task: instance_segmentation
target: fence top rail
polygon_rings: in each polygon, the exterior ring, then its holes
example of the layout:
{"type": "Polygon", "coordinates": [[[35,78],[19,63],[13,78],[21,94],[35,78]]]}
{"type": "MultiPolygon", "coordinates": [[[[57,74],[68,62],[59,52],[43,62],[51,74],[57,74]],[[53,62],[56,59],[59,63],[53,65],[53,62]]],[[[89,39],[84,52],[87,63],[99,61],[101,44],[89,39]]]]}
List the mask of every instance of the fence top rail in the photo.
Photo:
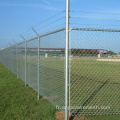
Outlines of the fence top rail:
{"type": "MultiPolygon", "coordinates": [[[[40,38],[45,36],[59,32],[65,30],[65,28],[61,28],[63,29],[59,29],[45,34],[39,36],[40,38]]],[[[35,37],[28,40],[25,41],[28,42],[34,40],[38,38],[38,36],[35,37]]],[[[23,43],[24,43],[24,41],[17,44],[18,45],[19,45],[23,43]]]]}
{"type": "MultiPolygon", "coordinates": [[[[119,28],[118,30],[116,29],[104,29],[90,28],[70,28],[70,30],[74,30],[85,31],[95,31],[108,32],[120,32],[119,28]]],[[[65,28],[62,28],[57,30],[44,34],[39,36],[41,38],[46,36],[52,34],[65,30],[65,28]]],[[[19,43],[18,43],[7,48],[0,50],[0,51],[14,47],[17,45],[24,44],[25,42],[24,41],[19,43]]],[[[37,36],[28,40],[25,41],[28,42],[34,40],[38,38],[38,36],[37,36]]]]}
{"type": "MultiPolygon", "coordinates": [[[[65,28],[61,28],[63,29],[59,29],[45,34],[39,36],[40,38],[44,37],[48,35],[52,34],[65,30],[65,28]]],[[[38,36],[36,37],[35,37],[31,39],[27,40],[27,42],[30,41],[34,40],[38,38],[38,36]]]]}
{"type": "MultiPolygon", "coordinates": [[[[25,41],[27,42],[37,39],[39,36],[41,38],[48,35],[52,34],[62,31],[66,30],[64,29],[66,28],[63,28],[56,30],[42,35],[38,36],[37,36],[28,40],[25,41]]],[[[26,42],[24,41],[19,43],[18,43],[11,46],[3,49],[1,50],[0,51],[10,48],[11,48],[17,45],[24,44],[26,42]]]]}
{"type": "Polygon", "coordinates": [[[114,29],[103,29],[91,28],[71,28],[69,29],[74,30],[87,31],[96,31],[109,32],[120,32],[120,30],[114,29]]]}

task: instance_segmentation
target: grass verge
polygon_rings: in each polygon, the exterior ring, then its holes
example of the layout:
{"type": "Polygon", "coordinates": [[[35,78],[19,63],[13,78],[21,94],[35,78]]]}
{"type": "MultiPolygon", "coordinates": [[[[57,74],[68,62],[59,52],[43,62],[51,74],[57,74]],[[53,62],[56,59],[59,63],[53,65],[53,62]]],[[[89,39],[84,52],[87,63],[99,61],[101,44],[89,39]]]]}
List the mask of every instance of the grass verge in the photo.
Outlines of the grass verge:
{"type": "Polygon", "coordinates": [[[47,100],[40,98],[40,100],[37,100],[36,93],[33,89],[29,87],[30,86],[25,87],[24,82],[19,79],[16,78],[16,74],[15,76],[11,71],[6,68],[1,64],[0,65],[0,120],[55,120],[54,115],[55,111],[56,111],[55,107],[52,106],[47,100]]]}
{"type": "MultiPolygon", "coordinates": [[[[56,111],[55,107],[52,106],[47,100],[40,98],[40,100],[37,100],[36,93],[33,89],[28,86],[26,88],[24,82],[19,79],[17,79],[15,74],[14,74],[9,70],[1,64],[0,65],[0,120],[55,120],[54,114],[56,111]]],[[[103,115],[89,116],[89,115],[81,118],[80,120],[120,120],[120,115],[103,115]]]]}

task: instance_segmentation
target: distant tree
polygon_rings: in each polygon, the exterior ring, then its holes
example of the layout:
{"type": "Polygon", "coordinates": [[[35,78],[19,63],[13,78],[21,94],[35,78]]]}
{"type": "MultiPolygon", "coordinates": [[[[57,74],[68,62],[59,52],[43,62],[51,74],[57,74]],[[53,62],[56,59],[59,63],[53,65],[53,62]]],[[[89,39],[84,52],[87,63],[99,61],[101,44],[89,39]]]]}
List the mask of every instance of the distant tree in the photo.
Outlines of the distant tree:
{"type": "Polygon", "coordinates": [[[65,50],[61,50],[61,54],[65,54],[65,50]]]}
{"type": "Polygon", "coordinates": [[[108,54],[112,55],[116,55],[116,53],[112,51],[108,51],[108,54]]]}
{"type": "Polygon", "coordinates": [[[84,50],[78,49],[73,49],[72,51],[71,49],[71,54],[74,55],[86,55],[84,54],[91,55],[89,54],[93,55],[91,54],[95,55],[93,54],[98,54],[100,53],[96,50],[88,50],[90,49],[86,50],[88,49],[84,50]]]}
{"type": "Polygon", "coordinates": [[[99,54],[99,52],[94,50],[90,50],[88,54],[99,54]]]}

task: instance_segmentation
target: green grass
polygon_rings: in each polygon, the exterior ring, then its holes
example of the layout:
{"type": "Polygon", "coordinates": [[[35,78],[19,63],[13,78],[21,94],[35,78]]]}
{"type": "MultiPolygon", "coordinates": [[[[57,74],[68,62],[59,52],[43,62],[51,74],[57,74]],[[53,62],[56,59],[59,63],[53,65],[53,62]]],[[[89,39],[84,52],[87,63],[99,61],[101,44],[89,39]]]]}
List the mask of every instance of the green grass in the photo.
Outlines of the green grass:
{"type": "Polygon", "coordinates": [[[1,64],[0,65],[0,120],[55,120],[54,115],[55,111],[56,111],[55,107],[54,107],[46,100],[42,98],[39,99],[41,100],[37,100],[36,96],[36,92],[31,88],[27,86],[28,87],[25,87],[24,82],[19,79],[16,79],[16,75],[15,75],[1,64]]]}
{"type": "MultiPolygon", "coordinates": [[[[104,81],[108,80],[108,83],[98,92],[94,98],[88,105],[91,106],[101,106],[101,105],[105,106],[109,105],[110,106],[110,110],[106,111],[107,110],[86,110],[81,113],[82,114],[86,114],[90,113],[97,114],[111,114],[114,112],[120,112],[120,106],[119,108],[120,100],[120,90],[119,92],[120,84],[120,63],[118,62],[104,62],[93,60],[85,59],[87,60],[72,60],[71,63],[71,106],[81,106],[85,101],[96,89],[102,85],[104,81]]],[[[37,120],[41,119],[46,120],[54,120],[54,114],[56,110],[55,109],[48,101],[41,99],[38,101],[36,98],[36,92],[35,92],[29,87],[24,87],[24,83],[19,79],[17,80],[15,75],[5,68],[0,64],[0,97],[1,95],[0,102],[0,112],[1,110],[0,116],[1,114],[0,119],[7,120],[26,119],[37,120]]],[[[40,85],[41,91],[47,98],[50,102],[52,102],[57,105],[62,105],[64,102],[64,59],[58,58],[41,58],[40,61],[40,85]],[[49,96],[51,96],[58,96],[55,98],[49,96]]],[[[88,115],[84,117],[84,120],[120,120],[120,115],[96,115],[94,116],[88,115]]],[[[29,66],[29,68],[33,68],[34,69],[29,69],[30,75],[28,76],[34,76],[32,75],[36,74],[35,68],[36,64],[35,60],[31,58],[28,62],[29,66]]],[[[32,78],[28,78],[32,81],[29,81],[29,85],[34,88],[33,89],[37,86],[33,83],[37,82],[32,80],[32,78]]],[[[76,110],[72,110],[73,113],[76,110]]],[[[21,68],[21,74],[22,72],[22,68],[21,68]]]]}
{"type": "MultiPolygon", "coordinates": [[[[111,118],[116,120],[120,120],[120,115],[106,115],[104,114],[109,114],[120,113],[120,105],[119,107],[120,101],[120,90],[119,92],[120,84],[120,62],[107,62],[92,60],[86,59],[80,60],[72,60],[71,63],[71,106],[75,106],[78,107],[82,106],[85,101],[89,98],[91,94],[95,91],[107,80],[108,80],[107,84],[103,87],[87,105],[88,106],[95,106],[102,107],[100,106],[110,107],[110,109],[96,109],[84,110],[79,114],[85,115],[94,114],[98,114],[98,116],[87,116],[86,119],[89,120],[95,120],[99,119],[108,120],[111,118]]],[[[62,87],[60,87],[63,82],[64,79],[62,75],[64,75],[64,61],[63,59],[55,58],[46,58],[41,61],[42,63],[40,67],[44,73],[44,71],[46,71],[45,73],[50,76],[48,77],[42,76],[43,80],[47,81],[45,82],[41,82],[47,86],[48,84],[48,87],[42,89],[49,92],[50,90],[51,94],[58,94],[60,98],[57,98],[50,100],[53,101],[56,99],[56,104],[60,102],[62,95],[61,96],[59,95],[65,92],[63,92],[59,93],[56,89],[56,93],[53,92],[55,87],[55,89],[59,88],[59,91],[63,91],[60,89],[65,89],[62,87]],[[52,85],[56,81],[60,81],[54,85],[52,85]],[[52,87],[49,89],[47,89],[51,84],[52,87]],[[57,79],[57,76],[61,76],[61,78],[57,79]]],[[[72,112],[76,112],[78,110],[71,110],[72,112]]],[[[44,74],[42,73],[43,74],[39,73],[42,75],[44,74]]]]}
{"type": "Polygon", "coordinates": [[[105,106],[105,107],[109,106],[111,108],[109,109],[97,109],[83,110],[80,114],[102,114],[109,114],[120,113],[120,105],[119,107],[120,101],[120,90],[119,92],[120,84],[120,62],[106,62],[93,60],[89,60],[89,59],[84,60],[80,59],[82,60],[75,60],[71,61],[71,105],[74,106],[78,106],[78,107],[83,105],[85,101],[89,98],[91,94],[97,90],[106,80],[108,81],[102,89],[100,89],[90,102],[85,106],[99,106],[97,107],[105,106]],[[76,95],[78,96],[75,96],[76,95]]]}

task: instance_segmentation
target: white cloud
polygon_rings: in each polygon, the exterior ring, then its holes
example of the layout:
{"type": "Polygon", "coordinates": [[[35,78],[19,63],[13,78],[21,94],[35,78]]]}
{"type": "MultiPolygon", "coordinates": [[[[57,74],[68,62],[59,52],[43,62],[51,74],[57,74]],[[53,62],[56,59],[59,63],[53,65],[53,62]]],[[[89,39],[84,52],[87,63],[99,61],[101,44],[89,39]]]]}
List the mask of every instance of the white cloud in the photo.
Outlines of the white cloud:
{"type": "Polygon", "coordinates": [[[48,4],[49,4],[51,3],[45,0],[41,0],[45,3],[48,4]]]}
{"type": "Polygon", "coordinates": [[[58,11],[60,9],[50,6],[42,6],[43,9],[49,10],[58,11]]]}

